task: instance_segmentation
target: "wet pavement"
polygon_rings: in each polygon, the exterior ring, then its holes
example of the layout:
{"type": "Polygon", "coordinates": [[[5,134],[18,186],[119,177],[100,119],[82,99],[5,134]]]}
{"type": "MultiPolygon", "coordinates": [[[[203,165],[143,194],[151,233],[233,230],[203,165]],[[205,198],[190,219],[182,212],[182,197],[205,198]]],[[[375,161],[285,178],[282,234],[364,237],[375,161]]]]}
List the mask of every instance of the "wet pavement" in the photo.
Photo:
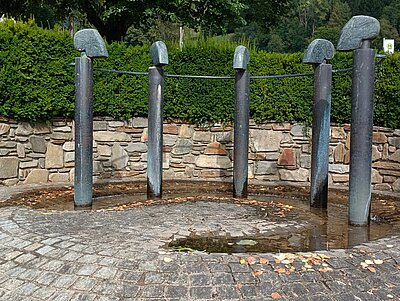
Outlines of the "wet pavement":
{"type": "MultiPolygon", "coordinates": [[[[261,233],[295,232],[307,228],[309,222],[289,219],[278,222],[275,217],[261,214],[269,209],[262,210],[254,204],[243,202],[196,200],[183,201],[176,197],[174,202],[156,203],[151,206],[133,206],[122,204],[113,208],[99,208],[89,211],[39,209],[25,206],[0,206],[0,300],[275,300],[400,300],[400,236],[395,233],[373,241],[357,244],[349,249],[336,249],[330,250],[329,246],[321,246],[320,251],[294,253],[268,252],[235,253],[209,253],[182,248],[182,253],[167,247],[170,243],[189,236],[211,234],[215,237],[256,237],[261,233]]],[[[32,187],[0,188],[0,199],[6,203],[14,195],[32,187]]],[[[47,186],[33,186],[40,189],[42,195],[48,194],[47,186]]]]}

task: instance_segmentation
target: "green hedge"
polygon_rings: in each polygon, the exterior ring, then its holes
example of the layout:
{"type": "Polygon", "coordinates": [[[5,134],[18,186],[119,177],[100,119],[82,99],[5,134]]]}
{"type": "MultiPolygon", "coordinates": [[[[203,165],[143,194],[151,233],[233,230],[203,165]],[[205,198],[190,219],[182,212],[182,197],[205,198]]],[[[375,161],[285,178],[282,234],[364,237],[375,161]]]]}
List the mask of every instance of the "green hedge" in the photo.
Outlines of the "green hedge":
{"type": "MultiPolygon", "coordinates": [[[[48,120],[54,117],[73,117],[74,107],[74,70],[70,64],[79,53],[74,50],[72,40],[68,32],[57,30],[43,30],[32,23],[8,22],[0,23],[0,115],[22,120],[48,120]]],[[[171,119],[178,118],[201,124],[209,122],[226,122],[234,119],[234,80],[181,79],[165,78],[165,95],[164,116],[171,119]]],[[[251,79],[251,115],[257,122],[272,121],[293,121],[310,122],[312,117],[312,97],[313,89],[312,76],[280,79],[251,79]]],[[[147,116],[148,76],[135,76],[95,71],[94,106],[95,115],[111,116],[115,118],[129,118],[135,116],[147,116]]],[[[168,46],[170,65],[165,67],[165,73],[174,74],[233,76],[232,62],[235,44],[220,45],[204,42],[196,46],[190,45],[181,51],[174,46],[168,46]]],[[[400,77],[398,73],[400,62],[400,55],[396,54],[389,57],[377,67],[376,78],[375,109],[375,124],[400,129],[400,108],[398,101],[400,94],[400,77]]],[[[252,75],[282,74],[312,72],[312,67],[302,63],[303,54],[275,54],[252,50],[249,69],[252,75]]],[[[119,42],[107,46],[110,54],[109,58],[95,60],[95,66],[103,68],[146,72],[151,63],[149,56],[149,47],[127,47],[119,42]]],[[[334,73],[333,80],[332,105],[332,121],[340,123],[350,122],[351,73],[334,73]]],[[[332,63],[335,70],[351,67],[351,54],[337,53],[332,63]]]]}

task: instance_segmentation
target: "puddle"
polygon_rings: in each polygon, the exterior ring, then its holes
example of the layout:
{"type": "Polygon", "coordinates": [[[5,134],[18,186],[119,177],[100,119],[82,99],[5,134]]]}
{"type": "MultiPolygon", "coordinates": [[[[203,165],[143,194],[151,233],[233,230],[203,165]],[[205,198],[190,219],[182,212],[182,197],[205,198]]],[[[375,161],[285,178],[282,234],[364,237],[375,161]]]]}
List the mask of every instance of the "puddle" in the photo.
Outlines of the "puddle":
{"type": "MultiPolygon", "coordinates": [[[[191,231],[187,237],[179,237],[166,244],[166,248],[178,251],[188,251],[197,250],[211,253],[284,252],[303,252],[325,250],[340,248],[350,248],[356,245],[400,233],[400,196],[374,195],[372,205],[372,219],[369,227],[355,227],[347,225],[347,196],[345,191],[332,189],[329,193],[329,203],[327,211],[308,207],[308,187],[249,185],[249,199],[234,199],[230,196],[233,186],[229,183],[213,182],[165,181],[164,186],[164,198],[160,200],[147,200],[145,182],[124,183],[111,183],[94,186],[94,200],[92,208],[84,210],[100,211],[105,210],[118,211],[147,206],[153,206],[200,202],[223,202],[242,206],[243,218],[237,220],[236,228],[243,229],[254,223],[253,231],[235,231],[226,223],[222,234],[213,228],[213,224],[224,223],[224,212],[221,220],[206,211],[204,223],[210,231],[191,231]]],[[[74,210],[73,197],[73,188],[68,187],[32,191],[21,194],[6,202],[0,203],[0,206],[25,206],[39,210],[54,211],[74,210]]]]}
{"type": "MultiPolygon", "coordinates": [[[[352,247],[370,241],[376,240],[400,232],[399,222],[400,216],[393,215],[383,216],[391,210],[396,211],[396,205],[386,200],[376,201],[373,206],[370,225],[366,227],[348,226],[347,221],[347,207],[341,198],[330,200],[327,211],[309,207],[309,203],[305,201],[297,201],[277,198],[272,196],[253,196],[257,201],[268,202],[272,199],[283,208],[287,207],[291,208],[278,222],[282,224],[280,231],[274,229],[267,233],[234,237],[226,236],[216,236],[211,233],[193,233],[187,237],[177,239],[169,243],[167,247],[179,251],[187,251],[196,250],[211,253],[245,253],[286,252],[300,252],[317,251],[352,247]],[[292,223],[304,225],[297,228],[292,223]],[[291,225],[286,225],[291,222],[291,225]]],[[[277,215],[270,219],[276,221],[277,215]]]]}

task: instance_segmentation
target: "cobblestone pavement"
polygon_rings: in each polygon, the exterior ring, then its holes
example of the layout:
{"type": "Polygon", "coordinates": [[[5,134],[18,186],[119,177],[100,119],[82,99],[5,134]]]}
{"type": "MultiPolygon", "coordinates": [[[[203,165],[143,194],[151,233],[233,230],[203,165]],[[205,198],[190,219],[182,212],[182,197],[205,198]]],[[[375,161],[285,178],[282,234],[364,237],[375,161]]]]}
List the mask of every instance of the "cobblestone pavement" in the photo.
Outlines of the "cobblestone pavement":
{"type": "MultiPolygon", "coordinates": [[[[0,300],[204,300],[400,300],[400,238],[395,236],[364,244],[348,250],[334,250],[286,257],[274,253],[250,254],[209,254],[202,252],[173,252],[164,246],[173,239],[188,235],[194,228],[197,232],[210,231],[221,233],[250,232],[283,227],[287,229],[305,226],[300,224],[268,225],[254,212],[254,207],[225,203],[200,202],[162,205],[116,211],[101,211],[97,212],[71,211],[60,212],[30,209],[23,207],[0,207],[0,300]],[[301,260],[308,257],[323,263],[308,262],[309,266],[301,260]],[[239,263],[243,257],[247,261],[239,263]]],[[[0,196],[9,197],[10,191],[2,188],[0,196]]]]}

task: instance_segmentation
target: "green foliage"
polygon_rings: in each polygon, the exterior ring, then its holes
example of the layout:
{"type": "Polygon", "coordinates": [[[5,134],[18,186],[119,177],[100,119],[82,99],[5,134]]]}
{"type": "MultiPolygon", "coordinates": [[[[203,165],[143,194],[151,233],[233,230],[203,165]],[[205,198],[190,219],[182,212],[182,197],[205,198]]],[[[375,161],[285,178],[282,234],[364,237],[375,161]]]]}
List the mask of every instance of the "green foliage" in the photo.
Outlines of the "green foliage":
{"type": "MultiPolygon", "coordinates": [[[[56,116],[73,117],[74,111],[74,69],[70,64],[79,53],[74,50],[72,40],[68,32],[41,29],[31,22],[27,24],[19,22],[8,21],[0,24],[0,115],[25,120],[48,120],[56,116]]],[[[200,124],[211,122],[228,122],[234,119],[234,79],[189,79],[165,77],[164,116],[171,119],[177,118],[200,124]]],[[[252,79],[250,109],[252,118],[258,122],[273,121],[297,121],[310,123],[312,116],[313,77],[307,76],[281,79],[252,79]]],[[[148,77],[102,72],[94,70],[94,114],[98,116],[111,116],[115,118],[130,118],[134,116],[147,117],[148,91],[148,77]]],[[[170,65],[165,67],[165,74],[234,76],[235,72],[232,68],[233,53],[237,44],[226,38],[200,39],[186,44],[182,52],[176,44],[168,44],[170,65]]],[[[397,71],[400,66],[400,55],[396,54],[389,57],[376,67],[375,124],[400,129],[400,107],[397,102],[400,97],[400,76],[397,71]]],[[[303,53],[288,54],[268,53],[250,48],[251,54],[249,69],[250,75],[272,75],[308,73],[312,72],[312,67],[302,63],[303,53]]],[[[108,44],[109,58],[95,60],[95,67],[99,68],[146,72],[151,64],[149,54],[149,46],[133,47],[118,43],[108,44]]],[[[350,122],[351,100],[351,72],[334,74],[333,79],[332,104],[332,121],[341,123],[350,122]]],[[[352,67],[352,54],[337,53],[332,61],[333,69],[342,69],[352,67]]]]}
{"type": "Polygon", "coordinates": [[[26,24],[9,20],[0,24],[0,114],[18,119],[48,119],[54,116],[70,116],[73,111],[73,104],[70,100],[74,98],[73,75],[73,69],[67,65],[72,62],[74,54],[72,41],[66,32],[44,30],[36,26],[32,21],[26,24]]]}

